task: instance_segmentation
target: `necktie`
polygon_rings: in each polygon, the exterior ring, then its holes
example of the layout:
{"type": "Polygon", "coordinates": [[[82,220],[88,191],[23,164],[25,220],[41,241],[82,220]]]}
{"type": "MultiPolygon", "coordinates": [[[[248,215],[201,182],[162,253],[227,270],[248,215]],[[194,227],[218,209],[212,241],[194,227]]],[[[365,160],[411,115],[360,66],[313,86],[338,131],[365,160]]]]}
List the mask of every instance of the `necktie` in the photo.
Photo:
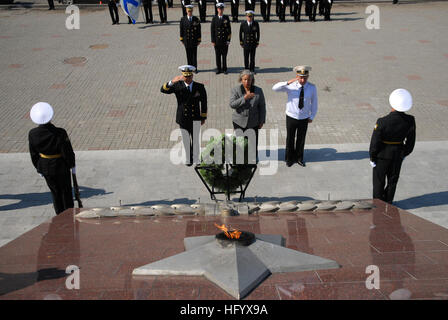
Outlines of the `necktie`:
{"type": "Polygon", "coordinates": [[[302,109],[304,106],[304,85],[303,87],[302,85],[301,90],[299,98],[299,109],[302,109]]]}

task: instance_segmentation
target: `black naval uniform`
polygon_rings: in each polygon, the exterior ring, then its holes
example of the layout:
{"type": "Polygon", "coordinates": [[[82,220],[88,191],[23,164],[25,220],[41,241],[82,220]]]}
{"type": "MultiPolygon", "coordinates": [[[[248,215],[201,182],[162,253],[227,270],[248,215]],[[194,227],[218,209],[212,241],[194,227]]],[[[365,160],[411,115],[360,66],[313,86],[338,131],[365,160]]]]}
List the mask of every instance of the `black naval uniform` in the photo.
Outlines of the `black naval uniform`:
{"type": "Polygon", "coordinates": [[[231,4],[231,8],[232,22],[238,22],[238,16],[239,4],[239,0],[230,0],[231,4]]]}
{"type": "Polygon", "coordinates": [[[301,12],[303,1],[304,0],[291,0],[294,1],[294,7],[293,11],[294,19],[295,22],[299,22],[300,20],[301,12]]]}
{"type": "Polygon", "coordinates": [[[168,8],[173,8],[173,0],[167,0],[168,3],[167,4],[168,8]]]}
{"type": "Polygon", "coordinates": [[[280,0],[279,7],[279,13],[278,11],[279,21],[281,22],[285,22],[286,16],[286,8],[288,5],[288,0],[280,0]]]}
{"type": "MultiPolygon", "coordinates": [[[[170,85],[169,81],[163,85],[161,89],[161,93],[170,94],[175,93],[178,105],[177,107],[176,122],[180,127],[188,132],[188,137],[183,136],[184,140],[190,142],[189,150],[185,149],[187,156],[190,155],[189,163],[195,162],[197,154],[193,156],[194,144],[196,144],[198,152],[200,144],[199,137],[193,137],[193,121],[199,121],[206,120],[207,116],[207,96],[205,88],[203,84],[193,81],[192,84],[192,91],[189,90],[184,81],[179,81],[170,85]]],[[[187,148],[187,146],[184,142],[184,147],[187,148]]]]}
{"type": "Polygon", "coordinates": [[[380,199],[392,204],[398,180],[403,159],[412,152],[415,144],[416,132],[415,118],[402,112],[393,111],[386,116],[378,119],[372,135],[369,152],[371,161],[377,163],[373,170],[373,198],[380,199]],[[387,187],[386,184],[386,177],[387,179],[387,187]]]}
{"type": "Polygon", "coordinates": [[[197,48],[201,42],[201,27],[200,20],[196,16],[192,16],[190,21],[188,16],[186,16],[181,18],[180,23],[180,41],[182,41],[184,45],[186,50],[187,60],[187,64],[191,65],[197,68],[197,48]]]}
{"type": "Polygon", "coordinates": [[[52,0],[48,0],[49,8],[49,10],[55,10],[54,1],[52,0]]]}
{"type": "Polygon", "coordinates": [[[199,13],[200,17],[200,19],[201,23],[206,22],[206,17],[207,1],[205,0],[197,0],[199,13]]]}
{"type": "Polygon", "coordinates": [[[146,21],[146,23],[153,23],[152,3],[152,0],[142,0],[146,21]]]}
{"type": "Polygon", "coordinates": [[[269,22],[270,20],[271,2],[271,0],[260,0],[260,8],[261,14],[263,18],[264,22],[269,22]]]}
{"type": "Polygon", "coordinates": [[[330,19],[331,9],[333,1],[334,0],[321,0],[322,8],[322,13],[324,16],[324,20],[329,21],[330,19]]]}
{"type": "Polygon", "coordinates": [[[223,15],[221,18],[217,15],[213,17],[211,24],[211,42],[215,44],[215,51],[217,68],[217,72],[227,72],[227,63],[228,43],[231,39],[231,24],[228,15],[223,15]]]}
{"type": "Polygon", "coordinates": [[[320,0],[306,0],[306,5],[305,10],[306,8],[306,13],[309,17],[309,20],[312,21],[316,21],[316,13],[318,5],[318,1],[320,0]]]}
{"type": "Polygon", "coordinates": [[[29,135],[29,149],[32,162],[38,173],[43,175],[50,190],[52,195],[53,203],[56,214],[58,214],[69,208],[74,208],[70,168],[75,167],[75,156],[67,133],[64,129],[55,127],[52,123],[46,123],[30,130],[29,135]]]}
{"type": "Polygon", "coordinates": [[[167,22],[167,12],[165,0],[157,0],[159,12],[160,19],[160,23],[164,23],[167,22]]]}
{"type": "Polygon", "coordinates": [[[259,25],[257,21],[252,21],[250,27],[247,21],[243,21],[240,26],[240,30],[239,34],[240,42],[244,49],[244,63],[245,69],[248,69],[253,72],[255,71],[255,59],[256,49],[259,43],[260,37],[260,32],[259,25]]]}
{"type": "Polygon", "coordinates": [[[112,20],[112,24],[119,24],[119,17],[117,5],[116,0],[108,0],[108,4],[110,15],[112,20]]]}
{"type": "Polygon", "coordinates": [[[249,4],[249,0],[246,0],[245,1],[245,11],[246,11],[250,10],[255,11],[255,1],[257,0],[250,0],[252,2],[250,3],[249,4]]]}

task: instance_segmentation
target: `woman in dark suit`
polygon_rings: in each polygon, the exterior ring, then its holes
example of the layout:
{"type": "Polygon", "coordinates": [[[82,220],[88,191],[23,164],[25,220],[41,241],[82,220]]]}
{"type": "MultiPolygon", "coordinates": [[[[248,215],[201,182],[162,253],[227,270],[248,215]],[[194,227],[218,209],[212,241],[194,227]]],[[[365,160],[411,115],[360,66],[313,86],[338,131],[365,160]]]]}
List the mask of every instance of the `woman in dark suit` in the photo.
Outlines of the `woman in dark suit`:
{"type": "MultiPolygon", "coordinates": [[[[266,109],[265,98],[262,89],[254,85],[254,73],[246,69],[241,72],[238,80],[241,84],[233,88],[231,92],[230,103],[230,107],[234,110],[232,116],[233,126],[235,130],[240,129],[246,135],[250,137],[251,133],[245,132],[250,129],[254,132],[256,140],[256,155],[258,160],[258,130],[262,128],[266,119],[266,109]]],[[[235,135],[239,135],[237,131],[235,135]]],[[[249,143],[251,143],[250,138],[249,143]]]]}

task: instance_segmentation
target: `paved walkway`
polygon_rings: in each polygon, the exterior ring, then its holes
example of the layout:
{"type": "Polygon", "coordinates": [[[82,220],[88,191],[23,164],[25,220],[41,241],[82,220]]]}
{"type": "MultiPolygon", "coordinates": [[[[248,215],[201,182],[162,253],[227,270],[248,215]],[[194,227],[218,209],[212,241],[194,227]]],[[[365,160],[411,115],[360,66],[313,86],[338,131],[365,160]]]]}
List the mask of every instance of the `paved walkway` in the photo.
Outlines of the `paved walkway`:
{"type": "MultiPolygon", "coordinates": [[[[34,126],[29,117],[29,109],[36,101],[47,101],[55,107],[54,123],[67,129],[77,154],[79,178],[86,207],[117,205],[120,198],[124,204],[143,203],[161,200],[194,201],[209,198],[192,168],[171,165],[167,160],[169,149],[177,143],[168,139],[175,125],[175,98],[159,93],[161,84],[178,74],[177,66],[185,63],[185,53],[178,39],[179,8],[168,9],[168,25],[128,24],[120,12],[122,25],[112,26],[107,8],[81,9],[81,30],[66,30],[64,10],[16,9],[0,10],[0,97],[2,112],[0,120],[0,222],[1,236],[3,244],[53,215],[48,190],[43,180],[34,172],[27,151],[27,133],[34,126]],[[71,58],[83,58],[78,65],[68,64],[71,58]]],[[[365,25],[367,4],[336,4],[333,9],[333,21],[299,22],[278,23],[277,18],[271,23],[261,23],[261,43],[257,53],[256,84],[264,90],[268,106],[267,129],[278,129],[280,151],[285,140],[284,95],[270,91],[273,83],[293,78],[292,66],[309,63],[313,68],[310,79],[319,89],[319,114],[309,129],[307,147],[309,167],[288,170],[281,161],[276,176],[255,176],[247,195],[270,198],[294,196],[327,199],[329,192],[332,199],[371,197],[371,181],[367,150],[375,119],[389,112],[388,95],[394,88],[403,87],[411,91],[415,100],[412,112],[417,121],[417,149],[406,161],[396,198],[398,206],[447,226],[445,217],[448,187],[444,175],[447,159],[448,130],[445,124],[448,117],[448,94],[444,86],[448,81],[448,39],[442,36],[448,31],[448,2],[408,3],[395,6],[388,3],[377,4],[380,9],[380,30],[368,30],[365,25]],[[291,183],[291,170],[298,174],[291,183]]],[[[238,24],[232,24],[233,36],[228,59],[231,74],[215,76],[214,51],[210,44],[209,22],[203,25],[203,43],[198,51],[199,73],[194,79],[205,84],[208,92],[209,117],[203,129],[215,128],[221,131],[231,127],[231,111],[228,105],[230,89],[235,85],[243,63],[242,50],[238,44],[238,24]]]]}

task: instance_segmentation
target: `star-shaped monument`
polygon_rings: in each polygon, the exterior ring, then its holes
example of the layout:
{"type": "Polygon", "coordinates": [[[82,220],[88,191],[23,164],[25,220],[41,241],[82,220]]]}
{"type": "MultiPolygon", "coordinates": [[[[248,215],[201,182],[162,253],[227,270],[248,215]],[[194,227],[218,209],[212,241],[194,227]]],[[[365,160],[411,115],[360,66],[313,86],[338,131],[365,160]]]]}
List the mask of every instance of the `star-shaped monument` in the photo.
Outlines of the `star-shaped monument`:
{"type": "Polygon", "coordinates": [[[255,234],[255,242],[247,246],[241,245],[236,242],[229,242],[224,245],[213,236],[188,237],[184,239],[185,252],[133,269],[133,275],[169,275],[204,276],[237,299],[241,299],[272,273],[283,272],[296,272],[314,270],[339,268],[340,266],[337,262],[284,247],[284,238],[280,235],[255,234]]]}

